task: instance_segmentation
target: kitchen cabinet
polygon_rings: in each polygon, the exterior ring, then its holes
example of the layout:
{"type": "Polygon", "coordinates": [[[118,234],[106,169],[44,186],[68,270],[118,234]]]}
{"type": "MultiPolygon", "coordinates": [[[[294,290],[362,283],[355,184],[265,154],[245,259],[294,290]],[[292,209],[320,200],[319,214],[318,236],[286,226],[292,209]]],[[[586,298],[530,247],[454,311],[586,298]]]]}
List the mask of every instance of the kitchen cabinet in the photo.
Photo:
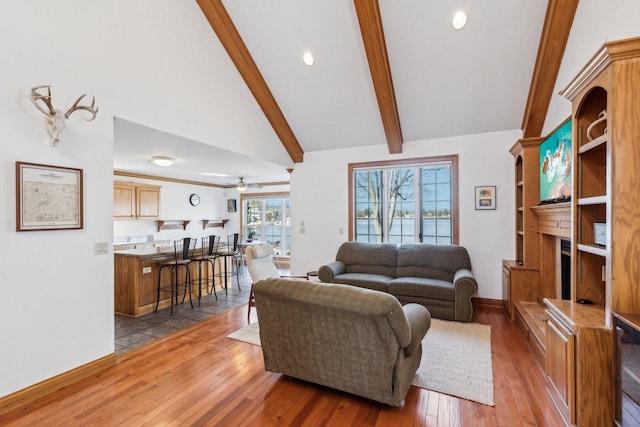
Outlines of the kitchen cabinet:
{"type": "Polygon", "coordinates": [[[160,215],[160,194],[161,186],[123,182],[114,182],[114,188],[113,193],[114,197],[113,204],[113,215],[114,219],[157,219],[160,215]]]}

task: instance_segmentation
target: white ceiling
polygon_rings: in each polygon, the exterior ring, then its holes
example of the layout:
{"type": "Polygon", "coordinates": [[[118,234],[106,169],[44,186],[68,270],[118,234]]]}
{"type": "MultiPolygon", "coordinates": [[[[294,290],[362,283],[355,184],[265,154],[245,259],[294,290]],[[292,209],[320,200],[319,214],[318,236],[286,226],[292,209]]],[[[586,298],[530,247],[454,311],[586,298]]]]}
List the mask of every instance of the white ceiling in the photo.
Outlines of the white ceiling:
{"type": "MultiPolygon", "coordinates": [[[[380,9],[404,142],[459,135],[518,129],[521,125],[548,2],[540,0],[447,1],[443,0],[380,0],[380,9]],[[451,18],[457,9],[465,9],[470,17],[466,28],[458,32],[451,27],[451,18]]],[[[353,1],[345,0],[306,1],[294,0],[242,0],[223,3],[304,152],[382,144],[386,141],[353,1]],[[303,65],[301,57],[307,49],[313,53],[316,61],[312,68],[303,65]]],[[[114,169],[147,174],[223,184],[235,183],[238,176],[245,176],[249,182],[267,182],[288,180],[287,165],[276,165],[148,128],[122,117],[115,120],[114,136],[115,148],[114,169]],[[147,163],[150,155],[168,155],[179,159],[172,168],[160,168],[147,163]],[[206,177],[205,172],[225,173],[234,178],[206,177]]],[[[250,129],[264,126],[264,117],[247,116],[242,126],[250,129]]],[[[269,135],[254,144],[274,144],[273,150],[283,150],[277,137],[269,135]]],[[[209,24],[203,16],[193,20],[193,26],[200,31],[209,24]]],[[[235,102],[256,103],[254,98],[239,92],[235,102]]],[[[219,73],[237,73],[236,68],[221,65],[219,73]]],[[[219,44],[215,33],[209,27],[208,36],[219,44]]],[[[218,75],[215,79],[230,79],[230,76],[218,75]]],[[[221,134],[227,134],[234,129],[221,129],[221,134]]],[[[255,105],[247,105],[246,110],[255,109],[255,105]]]]}
{"type": "Polygon", "coordinates": [[[222,185],[235,185],[242,176],[247,183],[270,182],[289,182],[289,174],[283,166],[253,158],[165,132],[123,119],[114,117],[114,169],[139,174],[222,185]],[[175,163],[169,167],[159,166],[149,162],[152,156],[165,156],[175,158],[175,163]],[[227,176],[213,176],[209,174],[218,174],[227,176]]]}

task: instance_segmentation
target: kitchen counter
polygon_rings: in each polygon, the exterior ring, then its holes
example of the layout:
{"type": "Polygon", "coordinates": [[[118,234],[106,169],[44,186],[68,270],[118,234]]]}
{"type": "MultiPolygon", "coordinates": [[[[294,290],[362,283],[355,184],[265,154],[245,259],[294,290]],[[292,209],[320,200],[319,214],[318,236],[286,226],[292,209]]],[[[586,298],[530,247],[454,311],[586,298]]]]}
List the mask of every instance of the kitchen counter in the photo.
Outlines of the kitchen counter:
{"type": "MultiPolygon", "coordinates": [[[[118,255],[140,257],[150,257],[148,256],[156,257],[161,255],[166,257],[173,255],[174,248],[171,244],[167,246],[162,246],[148,247],[133,249],[126,249],[120,250],[114,249],[114,255],[118,255]]],[[[227,248],[227,244],[220,244],[219,250],[223,250],[227,248]]],[[[200,253],[201,249],[199,246],[195,250],[196,255],[200,253]]]]}
{"type": "Polygon", "coordinates": [[[172,247],[172,241],[167,240],[165,241],[150,241],[128,242],[118,242],[114,241],[113,247],[115,251],[119,251],[135,249],[141,249],[157,247],[172,247]]]}
{"type": "MultiPolygon", "coordinates": [[[[161,247],[149,247],[138,249],[114,250],[115,312],[121,314],[136,317],[152,312],[155,308],[158,279],[159,263],[171,259],[173,255],[173,245],[161,247]]],[[[191,265],[192,298],[198,299],[198,282],[201,273],[202,275],[202,294],[207,294],[213,280],[218,291],[224,289],[224,276],[214,277],[211,268],[211,262],[202,263],[202,273],[199,271],[197,262],[191,265]]],[[[227,273],[230,284],[231,259],[221,257],[216,260],[216,274],[225,270],[223,260],[227,260],[227,273]]],[[[165,268],[162,273],[161,286],[168,286],[172,279],[169,268],[165,268]]],[[[165,292],[160,297],[159,309],[170,307],[170,294],[165,292]]],[[[179,277],[184,278],[182,267],[179,277]]]]}
{"type": "Polygon", "coordinates": [[[114,250],[114,255],[140,257],[156,256],[161,255],[165,257],[173,255],[174,248],[171,246],[164,247],[150,247],[135,249],[114,250]]]}

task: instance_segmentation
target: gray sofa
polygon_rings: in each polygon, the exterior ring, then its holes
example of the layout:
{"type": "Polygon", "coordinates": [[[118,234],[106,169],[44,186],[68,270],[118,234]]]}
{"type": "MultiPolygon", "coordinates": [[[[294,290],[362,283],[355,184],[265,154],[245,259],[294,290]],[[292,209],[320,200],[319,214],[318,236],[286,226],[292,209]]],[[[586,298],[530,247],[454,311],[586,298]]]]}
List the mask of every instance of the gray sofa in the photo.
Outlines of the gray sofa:
{"type": "Polygon", "coordinates": [[[428,310],[417,304],[402,305],[389,294],[345,285],[329,284],[297,279],[274,278],[256,282],[254,290],[265,369],[346,392],[391,405],[399,405],[405,398],[420,362],[422,353],[421,342],[432,322],[428,310]]]}
{"type": "Polygon", "coordinates": [[[345,242],[339,248],[335,261],[319,268],[319,279],[323,282],[345,284],[387,292],[395,296],[402,303],[418,303],[426,307],[434,318],[467,322],[471,320],[473,309],[471,297],[477,293],[477,283],[471,269],[471,265],[468,253],[464,247],[452,245],[406,244],[400,245],[385,243],[345,242]]]}

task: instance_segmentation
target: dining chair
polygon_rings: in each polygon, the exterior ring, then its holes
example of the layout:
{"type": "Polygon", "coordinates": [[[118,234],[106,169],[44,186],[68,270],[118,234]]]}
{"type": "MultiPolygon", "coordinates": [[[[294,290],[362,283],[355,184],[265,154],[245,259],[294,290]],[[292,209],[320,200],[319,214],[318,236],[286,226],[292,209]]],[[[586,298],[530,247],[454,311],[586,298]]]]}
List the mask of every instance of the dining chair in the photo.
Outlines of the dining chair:
{"type": "Polygon", "coordinates": [[[247,266],[252,283],[249,296],[248,307],[247,321],[250,322],[251,307],[255,307],[254,288],[254,284],[261,280],[269,278],[300,278],[307,279],[307,276],[285,276],[280,274],[276,268],[272,258],[274,252],[272,244],[258,244],[247,247],[246,254],[247,266]]]}

